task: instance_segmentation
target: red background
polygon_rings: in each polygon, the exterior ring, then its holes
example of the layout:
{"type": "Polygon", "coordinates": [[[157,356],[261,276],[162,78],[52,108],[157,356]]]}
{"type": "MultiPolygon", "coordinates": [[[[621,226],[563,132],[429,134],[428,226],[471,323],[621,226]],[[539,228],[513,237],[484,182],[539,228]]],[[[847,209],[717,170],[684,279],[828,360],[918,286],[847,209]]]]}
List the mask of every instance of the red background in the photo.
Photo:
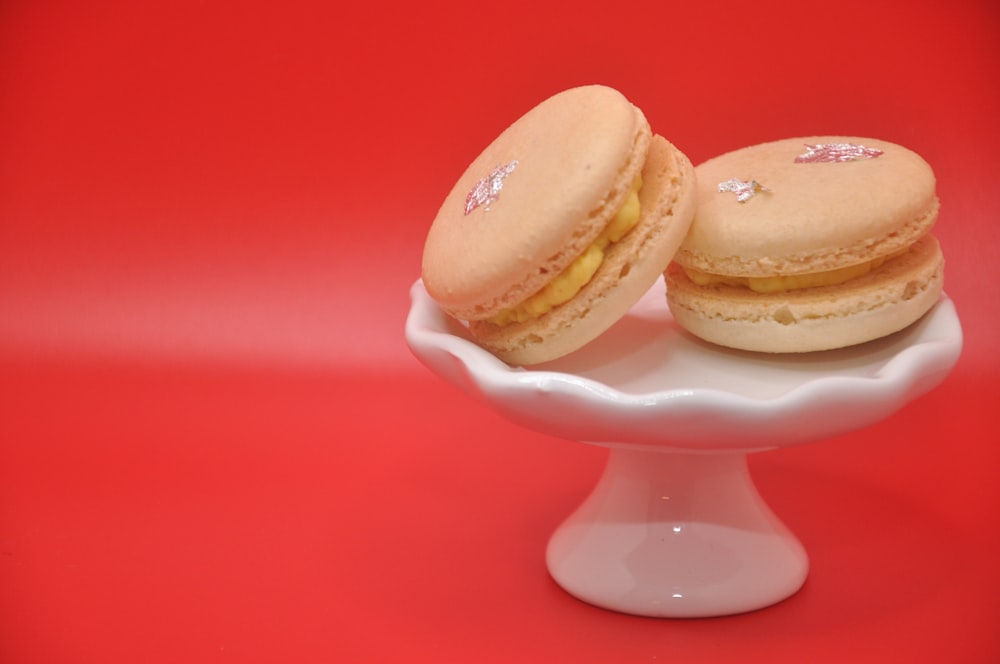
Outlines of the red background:
{"type": "Polygon", "coordinates": [[[426,3],[232,2],[40,2],[0,5],[0,658],[1,662],[692,661],[1000,662],[1000,513],[997,325],[1000,116],[1000,10],[992,0],[841,2],[426,3]],[[542,554],[550,532],[588,492],[601,470],[605,451],[519,429],[451,388],[412,359],[402,337],[410,284],[418,277],[422,240],[439,204],[463,168],[509,121],[560,89],[596,81],[617,87],[644,109],[652,125],[697,162],[742,145],[797,135],[843,133],[894,140],[920,152],[936,169],[943,206],[937,233],[948,259],[946,290],[956,303],[967,337],[961,362],[940,387],[876,426],[837,439],[752,457],[757,487],[811,553],[811,576],[797,596],[761,612],[712,620],[664,621],[613,614],[570,599],[547,575],[542,554]]]}

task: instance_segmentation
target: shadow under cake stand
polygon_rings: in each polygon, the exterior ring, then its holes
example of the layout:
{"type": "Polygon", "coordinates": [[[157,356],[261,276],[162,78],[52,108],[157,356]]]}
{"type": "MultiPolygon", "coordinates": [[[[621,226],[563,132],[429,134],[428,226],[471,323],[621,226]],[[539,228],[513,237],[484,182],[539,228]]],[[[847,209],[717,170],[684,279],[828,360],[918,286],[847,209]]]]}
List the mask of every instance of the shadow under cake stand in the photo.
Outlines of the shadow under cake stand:
{"type": "Polygon", "coordinates": [[[545,553],[548,570],[559,585],[582,601],[619,612],[656,617],[708,617],[756,610],[793,595],[805,581],[809,561],[802,545],[759,496],[747,468],[747,454],[828,438],[876,423],[940,383],[955,364],[962,348],[962,330],[952,302],[946,295],[920,321],[895,335],[850,348],[806,354],[770,355],[728,350],[699,341],[678,328],[669,315],[661,279],[624,318],[598,339],[570,356],[528,369],[509,366],[473,343],[464,327],[441,312],[418,280],[413,286],[405,336],[414,355],[431,370],[517,424],[545,434],[610,448],[607,464],[593,492],[553,533],[545,553]]]}

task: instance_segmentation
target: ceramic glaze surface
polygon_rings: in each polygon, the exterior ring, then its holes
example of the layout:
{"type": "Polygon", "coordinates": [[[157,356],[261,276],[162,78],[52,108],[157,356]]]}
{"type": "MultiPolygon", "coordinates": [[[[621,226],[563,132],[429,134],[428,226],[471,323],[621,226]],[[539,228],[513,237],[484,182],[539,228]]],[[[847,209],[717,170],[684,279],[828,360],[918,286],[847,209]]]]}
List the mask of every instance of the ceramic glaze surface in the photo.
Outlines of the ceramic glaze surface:
{"type": "Polygon", "coordinates": [[[802,546],[759,497],[747,469],[746,454],[822,439],[874,424],[940,383],[962,352],[962,331],[952,301],[945,295],[922,320],[895,335],[854,347],[808,354],[766,355],[719,348],[691,337],[674,324],[666,307],[662,280],[620,321],[601,337],[573,355],[529,369],[508,366],[473,343],[462,326],[441,313],[417,281],[405,332],[412,352],[430,369],[518,424],[551,435],[610,447],[608,465],[592,494],[555,532],[546,551],[550,574],[571,594],[595,605],[623,612],[660,617],[699,617],[729,614],[762,608],[794,594],[805,580],[809,562],[802,546]]]}

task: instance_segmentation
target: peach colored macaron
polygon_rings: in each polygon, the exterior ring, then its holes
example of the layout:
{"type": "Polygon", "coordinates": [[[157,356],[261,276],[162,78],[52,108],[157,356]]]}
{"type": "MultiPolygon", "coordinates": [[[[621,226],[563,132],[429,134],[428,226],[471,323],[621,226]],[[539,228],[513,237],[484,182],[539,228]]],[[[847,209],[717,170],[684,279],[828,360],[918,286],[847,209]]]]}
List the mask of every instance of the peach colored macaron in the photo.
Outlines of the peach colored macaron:
{"type": "Polygon", "coordinates": [[[922,157],[907,148],[878,139],[838,136],[815,136],[781,140],[743,148],[708,160],[697,167],[697,211],[689,233],[666,273],[668,302],[676,322],[699,338],[727,347],[764,352],[806,352],[858,344],[894,333],[914,323],[941,298],[944,260],[938,243],[929,232],[937,220],[939,207],[933,170],[922,157]]]}
{"type": "Polygon", "coordinates": [[[609,87],[595,85],[564,90],[539,104],[509,126],[468,167],[444,201],[428,233],[422,260],[422,281],[428,293],[446,313],[466,323],[478,344],[510,364],[523,365],[542,363],[577,350],[609,328],[657,281],[685,236],[694,213],[694,171],[686,156],[661,136],[654,135],[643,113],[619,92],[609,87]]]}

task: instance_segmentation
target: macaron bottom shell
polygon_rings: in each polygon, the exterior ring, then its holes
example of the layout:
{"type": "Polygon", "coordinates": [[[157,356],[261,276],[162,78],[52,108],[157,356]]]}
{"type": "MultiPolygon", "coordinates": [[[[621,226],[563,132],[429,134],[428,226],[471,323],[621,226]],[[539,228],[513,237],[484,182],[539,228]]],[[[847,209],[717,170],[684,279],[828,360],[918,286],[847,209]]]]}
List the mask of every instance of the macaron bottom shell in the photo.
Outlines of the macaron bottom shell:
{"type": "Polygon", "coordinates": [[[724,285],[698,286],[689,279],[679,265],[672,263],[665,272],[668,303],[675,321],[688,332],[708,342],[735,349],[772,353],[801,353],[851,346],[883,337],[903,329],[920,319],[939,299],[942,291],[944,260],[938,243],[933,236],[925,235],[908,252],[891,260],[864,276],[836,285],[763,294],[741,287],[724,285]]]}

